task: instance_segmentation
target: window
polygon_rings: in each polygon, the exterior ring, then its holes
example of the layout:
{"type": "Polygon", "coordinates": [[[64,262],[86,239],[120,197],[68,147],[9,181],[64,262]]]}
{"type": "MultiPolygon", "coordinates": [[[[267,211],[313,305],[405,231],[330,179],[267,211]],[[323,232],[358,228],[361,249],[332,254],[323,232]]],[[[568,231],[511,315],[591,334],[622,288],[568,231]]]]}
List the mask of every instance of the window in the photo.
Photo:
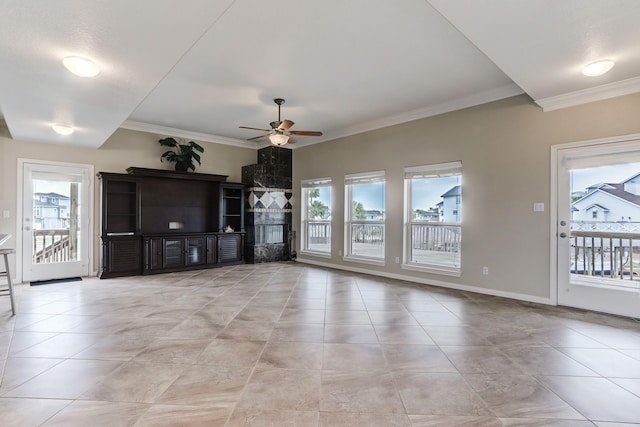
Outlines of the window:
{"type": "Polygon", "coordinates": [[[403,268],[407,269],[426,270],[444,274],[461,275],[461,221],[462,207],[461,162],[453,162],[438,164],[405,168],[405,225],[404,241],[405,247],[403,268]]]}
{"type": "Polygon", "coordinates": [[[318,179],[302,181],[302,198],[303,202],[302,211],[301,241],[302,251],[328,255],[331,255],[331,178],[318,179]]]}
{"type": "Polygon", "coordinates": [[[376,264],[384,264],[385,252],[385,171],[376,171],[345,176],[345,258],[363,262],[370,262],[376,264]]]}
{"type": "Polygon", "coordinates": [[[592,212],[592,219],[597,219],[598,217],[598,212],[599,211],[595,210],[593,211],[592,212]]]}

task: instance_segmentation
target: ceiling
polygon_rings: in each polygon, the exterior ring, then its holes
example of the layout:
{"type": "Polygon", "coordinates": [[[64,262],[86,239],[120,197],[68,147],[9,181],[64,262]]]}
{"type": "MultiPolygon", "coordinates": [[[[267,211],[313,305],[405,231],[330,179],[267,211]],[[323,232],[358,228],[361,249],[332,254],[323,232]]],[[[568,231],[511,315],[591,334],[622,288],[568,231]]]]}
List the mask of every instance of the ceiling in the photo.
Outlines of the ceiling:
{"type": "Polygon", "coordinates": [[[0,110],[14,139],[98,148],[119,128],[149,131],[162,135],[250,147],[261,146],[245,140],[261,134],[238,126],[267,128],[278,117],[273,98],[285,98],[281,116],[296,123],[292,130],[323,130],[322,137],[296,137],[298,147],[526,93],[546,111],[640,91],[640,1],[634,0],[378,0],[337,0],[311,1],[287,0],[191,0],[176,2],[149,0],[72,0],[41,2],[3,0],[0,23],[0,110]],[[61,65],[63,57],[84,56],[99,64],[102,72],[92,79],[74,76],[61,65]],[[601,77],[585,77],[579,72],[584,65],[599,59],[615,59],[616,67],[601,77]],[[70,123],[77,132],[64,137],[51,131],[54,122],[70,123]]]}

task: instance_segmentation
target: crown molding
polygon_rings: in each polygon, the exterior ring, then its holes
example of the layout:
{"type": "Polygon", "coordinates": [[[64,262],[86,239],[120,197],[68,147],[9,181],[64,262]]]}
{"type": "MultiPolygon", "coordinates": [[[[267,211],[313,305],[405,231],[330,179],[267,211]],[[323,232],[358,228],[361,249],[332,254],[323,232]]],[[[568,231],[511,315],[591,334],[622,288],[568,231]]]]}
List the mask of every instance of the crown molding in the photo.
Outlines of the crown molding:
{"type": "Polygon", "coordinates": [[[634,93],[640,92],[640,76],[599,86],[556,96],[548,97],[534,101],[546,112],[579,105],[634,93]]]}
{"type": "Polygon", "coordinates": [[[163,135],[183,138],[206,142],[235,146],[244,148],[257,149],[261,147],[256,144],[252,144],[242,140],[210,134],[191,131],[175,128],[157,125],[127,120],[119,127],[121,128],[130,130],[139,131],[163,135]]]}

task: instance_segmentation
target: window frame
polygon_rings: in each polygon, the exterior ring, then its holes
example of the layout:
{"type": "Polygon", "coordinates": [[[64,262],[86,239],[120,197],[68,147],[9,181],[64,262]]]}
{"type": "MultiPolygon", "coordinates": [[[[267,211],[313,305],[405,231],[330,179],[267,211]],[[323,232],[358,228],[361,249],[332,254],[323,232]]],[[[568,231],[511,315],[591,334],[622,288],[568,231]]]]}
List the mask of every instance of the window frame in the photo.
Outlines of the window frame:
{"type": "Polygon", "coordinates": [[[333,215],[327,220],[314,220],[309,218],[309,203],[308,190],[312,188],[325,187],[329,187],[330,191],[330,201],[329,210],[333,212],[332,204],[333,200],[333,186],[331,177],[326,177],[322,178],[301,180],[301,226],[300,253],[322,257],[331,258],[333,254],[332,243],[332,227],[333,215]],[[329,234],[328,238],[329,250],[325,251],[309,249],[308,244],[308,240],[310,235],[309,230],[309,224],[317,224],[324,223],[328,223],[329,234]]]}
{"type": "Polygon", "coordinates": [[[404,185],[404,221],[403,244],[403,256],[402,269],[458,277],[462,276],[462,236],[463,232],[462,209],[464,202],[462,196],[462,161],[457,161],[405,168],[404,185]],[[447,176],[459,176],[460,194],[456,196],[456,207],[460,214],[460,222],[453,222],[413,220],[413,208],[412,191],[415,179],[426,178],[438,178],[447,176]],[[439,227],[458,228],[458,236],[457,265],[452,266],[435,263],[413,261],[413,232],[414,226],[424,225],[428,224],[439,227]]]}
{"type": "Polygon", "coordinates": [[[379,170],[377,171],[372,171],[345,175],[344,181],[345,191],[345,198],[344,211],[345,215],[344,226],[344,250],[343,260],[353,262],[382,266],[386,266],[386,203],[387,199],[386,194],[387,189],[386,180],[386,170],[379,170]],[[375,220],[365,219],[361,220],[353,218],[353,185],[374,183],[381,182],[384,184],[383,194],[384,200],[383,210],[384,218],[381,220],[375,220]],[[372,257],[353,253],[353,225],[370,225],[382,227],[382,257],[372,257]]]}

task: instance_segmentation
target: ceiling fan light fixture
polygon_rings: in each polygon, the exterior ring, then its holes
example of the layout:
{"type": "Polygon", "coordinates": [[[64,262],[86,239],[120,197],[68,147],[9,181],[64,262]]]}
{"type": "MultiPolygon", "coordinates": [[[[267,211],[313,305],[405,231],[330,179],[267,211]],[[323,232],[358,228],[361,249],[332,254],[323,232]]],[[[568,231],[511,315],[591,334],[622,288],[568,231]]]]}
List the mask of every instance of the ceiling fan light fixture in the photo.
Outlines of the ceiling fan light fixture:
{"type": "Polygon", "coordinates": [[[586,66],[582,70],[582,74],[586,76],[593,77],[600,76],[606,73],[611,70],[615,66],[615,62],[611,60],[601,60],[592,63],[586,66]]]}
{"type": "Polygon", "coordinates": [[[75,131],[74,127],[68,124],[60,123],[55,123],[53,124],[52,125],[52,129],[58,134],[66,136],[69,135],[73,134],[75,131]]]}
{"type": "Polygon", "coordinates": [[[269,136],[269,139],[272,144],[278,146],[282,146],[287,144],[289,140],[289,136],[280,133],[276,133],[269,136]]]}
{"type": "Polygon", "coordinates": [[[64,58],[62,62],[65,67],[72,73],[78,76],[85,77],[94,77],[100,72],[100,68],[92,61],[86,58],[81,57],[77,56],[70,56],[64,58]]]}

